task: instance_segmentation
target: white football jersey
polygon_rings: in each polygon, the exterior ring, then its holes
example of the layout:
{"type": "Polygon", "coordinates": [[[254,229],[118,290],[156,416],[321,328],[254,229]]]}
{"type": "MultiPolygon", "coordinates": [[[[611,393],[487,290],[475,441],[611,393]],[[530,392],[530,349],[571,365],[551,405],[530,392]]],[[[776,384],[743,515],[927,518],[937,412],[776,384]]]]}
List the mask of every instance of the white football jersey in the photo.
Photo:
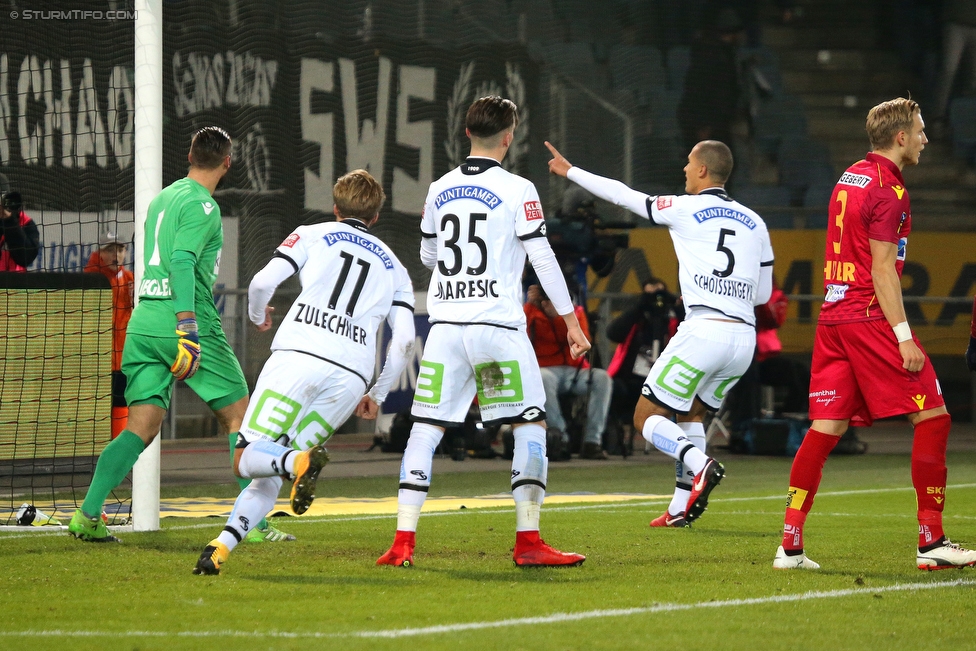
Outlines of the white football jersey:
{"type": "Polygon", "coordinates": [[[370,234],[362,223],[355,219],[299,227],[278,247],[275,254],[292,262],[299,274],[302,290],[284,318],[274,338],[271,349],[300,351],[326,360],[359,374],[368,385],[373,376],[377,333],[394,304],[414,310],[413,288],[408,273],[402,264],[380,239],[370,234]]]}
{"type": "Polygon", "coordinates": [[[647,198],[647,212],[653,222],[669,228],[679,266],[679,283],[685,308],[705,307],[755,326],[754,303],[759,285],[760,267],[773,265],[773,252],[766,225],[758,214],[732,199],[721,188],[710,188],[697,195],[664,195],[647,198]]]}
{"type": "Polygon", "coordinates": [[[428,311],[431,323],[488,324],[515,327],[525,326],[525,318],[522,304],[521,279],[526,256],[522,241],[545,236],[545,220],[536,187],[528,180],[504,170],[496,160],[472,157],[463,164],[431,184],[424,206],[421,233],[424,238],[436,239],[437,262],[432,272],[427,298],[428,311]]]}

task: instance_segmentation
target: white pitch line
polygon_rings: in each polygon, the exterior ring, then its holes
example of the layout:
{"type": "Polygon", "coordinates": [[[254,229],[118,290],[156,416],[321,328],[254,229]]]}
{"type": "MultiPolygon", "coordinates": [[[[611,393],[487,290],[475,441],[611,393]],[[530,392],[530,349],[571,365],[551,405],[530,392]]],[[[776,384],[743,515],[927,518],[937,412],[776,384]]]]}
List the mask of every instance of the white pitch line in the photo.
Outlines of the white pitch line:
{"type": "Polygon", "coordinates": [[[415,628],[355,631],[344,633],[301,632],[281,631],[183,631],[175,632],[153,631],[74,631],[52,630],[0,631],[0,637],[58,637],[91,638],[99,637],[160,638],[211,638],[224,637],[258,639],[264,638],[315,639],[355,638],[398,638],[534,625],[542,625],[585,620],[684,611],[786,603],[884,593],[914,591],[971,586],[976,586],[976,579],[957,579],[950,581],[905,583],[873,588],[858,588],[827,591],[813,591],[797,594],[701,602],[687,604],[675,603],[656,604],[652,606],[621,609],[596,610],[571,613],[555,613],[544,616],[452,624],[415,628]]]}
{"type": "MultiPolygon", "coordinates": [[[[567,511],[625,509],[635,507],[656,506],[669,500],[663,498],[657,500],[580,505],[550,506],[544,508],[545,512],[560,512],[567,511]]],[[[288,520],[288,525],[339,522],[349,522],[391,519],[396,518],[396,514],[382,514],[342,517],[302,517],[288,520]]],[[[914,487],[896,487],[839,491],[822,491],[817,493],[818,497],[887,493],[899,491],[913,491],[914,487]]],[[[512,513],[515,509],[508,507],[492,507],[484,509],[468,509],[452,511],[422,513],[423,518],[450,516],[478,513],[512,513]]],[[[710,499],[709,504],[717,504],[733,502],[774,500],[785,500],[785,494],[760,496],[719,498],[710,499]]],[[[51,532],[9,535],[0,530],[0,540],[11,540],[19,538],[58,535],[58,532],[51,532]]],[[[211,523],[163,527],[168,531],[212,528],[216,525],[211,523]]],[[[976,483],[948,485],[946,489],[976,488],[976,483]]],[[[967,519],[966,516],[949,516],[949,517],[967,519]]]]}

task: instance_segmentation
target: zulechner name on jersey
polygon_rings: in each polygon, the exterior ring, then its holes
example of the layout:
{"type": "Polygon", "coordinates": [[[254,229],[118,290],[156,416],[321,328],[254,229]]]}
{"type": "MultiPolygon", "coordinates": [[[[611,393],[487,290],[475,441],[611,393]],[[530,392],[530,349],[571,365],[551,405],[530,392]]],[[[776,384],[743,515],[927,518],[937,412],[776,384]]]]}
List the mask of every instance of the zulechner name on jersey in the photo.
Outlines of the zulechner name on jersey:
{"type": "Polygon", "coordinates": [[[489,297],[500,298],[496,290],[497,281],[493,279],[480,279],[478,280],[438,281],[435,298],[442,300],[485,298],[489,297]]]}
{"type": "Polygon", "coordinates": [[[839,184],[855,186],[861,188],[865,188],[870,184],[872,180],[870,176],[851,173],[846,171],[840,178],[838,182],[839,184]]]}
{"type": "Polygon", "coordinates": [[[171,298],[171,293],[168,278],[162,279],[143,279],[141,282],[138,295],[141,297],[166,298],[171,298]]]}
{"type": "Polygon", "coordinates": [[[746,300],[751,302],[753,300],[754,288],[752,284],[741,281],[725,279],[709,275],[704,275],[696,274],[693,278],[696,285],[702,289],[718,296],[727,296],[746,300]]]}
{"type": "Polygon", "coordinates": [[[369,251],[379,257],[382,261],[386,269],[393,269],[394,266],[392,260],[384,249],[374,242],[355,233],[340,231],[339,232],[327,233],[323,238],[329,246],[339,243],[351,243],[359,246],[369,251]]]}
{"type": "Polygon", "coordinates": [[[709,207],[694,213],[693,216],[699,224],[711,219],[718,218],[725,218],[734,220],[741,223],[750,229],[756,229],[756,221],[747,215],[727,207],[717,206],[709,207]]]}
{"type": "Polygon", "coordinates": [[[299,309],[294,318],[295,322],[321,328],[335,334],[346,337],[358,344],[366,346],[366,330],[352,323],[352,320],[328,311],[303,303],[297,303],[299,309]]]}
{"type": "Polygon", "coordinates": [[[489,190],[478,186],[456,186],[447,189],[438,194],[434,200],[434,206],[438,208],[447,203],[459,199],[473,199],[482,203],[492,210],[502,203],[502,199],[489,190]]]}

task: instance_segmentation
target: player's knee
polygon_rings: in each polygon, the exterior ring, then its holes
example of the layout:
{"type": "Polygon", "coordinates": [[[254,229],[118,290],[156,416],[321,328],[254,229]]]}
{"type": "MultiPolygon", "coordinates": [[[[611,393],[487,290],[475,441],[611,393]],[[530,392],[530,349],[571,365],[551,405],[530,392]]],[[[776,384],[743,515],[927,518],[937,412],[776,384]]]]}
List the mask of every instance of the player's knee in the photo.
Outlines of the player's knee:
{"type": "Polygon", "coordinates": [[[530,424],[514,428],[515,446],[512,468],[512,489],[525,485],[535,485],[544,489],[546,484],[548,461],[546,455],[546,434],[544,428],[536,424],[530,424]]]}
{"type": "Polygon", "coordinates": [[[408,447],[418,448],[423,451],[433,455],[443,436],[444,430],[436,426],[427,423],[415,422],[412,427],[408,441],[408,447]]]}

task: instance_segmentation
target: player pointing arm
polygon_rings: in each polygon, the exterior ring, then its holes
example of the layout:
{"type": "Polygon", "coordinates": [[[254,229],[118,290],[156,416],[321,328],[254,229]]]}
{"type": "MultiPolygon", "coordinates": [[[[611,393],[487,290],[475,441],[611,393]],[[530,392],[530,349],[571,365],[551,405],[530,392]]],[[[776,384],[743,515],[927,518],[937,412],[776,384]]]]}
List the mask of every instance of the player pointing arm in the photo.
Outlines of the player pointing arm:
{"type": "Polygon", "coordinates": [[[634,413],[634,426],[662,452],[676,459],[676,488],[667,511],[651,522],[651,526],[686,527],[704,512],[710,492],[724,476],[723,466],[705,454],[706,435],[701,421],[706,411],[718,411],[727,393],[751,364],[755,342],[754,306],[767,302],[771,294],[773,254],[766,227],[758,215],[729,196],[723,187],[733,168],[732,153],[724,143],[709,140],[698,143],[691,151],[684,169],[687,195],[651,197],[620,182],[596,175],[574,166],[549,143],[545,143],[553,157],[549,162],[550,171],[573,181],[595,195],[669,228],[678,260],[679,282],[689,314],[651,369],[634,413]],[[701,245],[706,242],[715,242],[714,252],[701,245]]]}

